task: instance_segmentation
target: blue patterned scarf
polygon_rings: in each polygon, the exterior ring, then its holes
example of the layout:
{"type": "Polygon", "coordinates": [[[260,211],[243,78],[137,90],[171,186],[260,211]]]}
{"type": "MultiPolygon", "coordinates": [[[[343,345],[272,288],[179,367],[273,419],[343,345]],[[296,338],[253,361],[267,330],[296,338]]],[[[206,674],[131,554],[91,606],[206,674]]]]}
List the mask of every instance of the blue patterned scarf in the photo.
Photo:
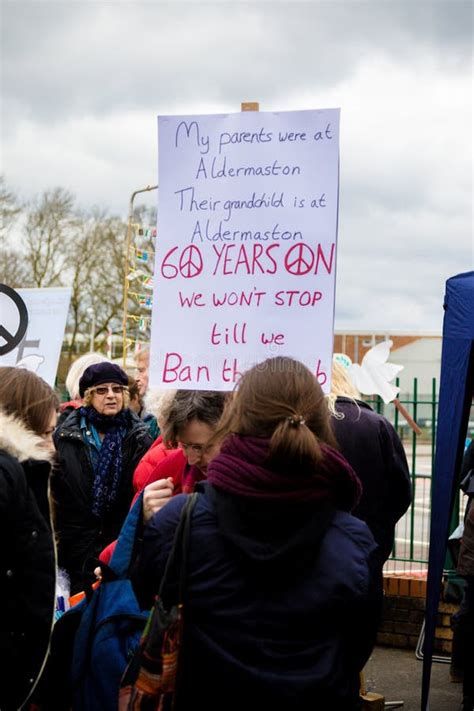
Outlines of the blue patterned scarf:
{"type": "Polygon", "coordinates": [[[125,434],[130,428],[130,414],[128,409],[124,409],[114,416],[106,416],[99,414],[93,407],[81,407],[80,412],[97,431],[105,434],[98,456],[92,458],[94,479],[92,490],[92,513],[99,518],[110,509],[117,495],[122,471],[122,444],[125,434]]]}

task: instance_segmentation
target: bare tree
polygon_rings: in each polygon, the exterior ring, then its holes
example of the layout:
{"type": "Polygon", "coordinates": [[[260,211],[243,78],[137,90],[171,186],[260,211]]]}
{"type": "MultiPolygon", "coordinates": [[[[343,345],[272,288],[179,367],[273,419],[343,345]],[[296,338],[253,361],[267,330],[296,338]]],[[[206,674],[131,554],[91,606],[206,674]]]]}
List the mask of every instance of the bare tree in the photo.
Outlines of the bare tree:
{"type": "Polygon", "coordinates": [[[31,286],[31,282],[22,249],[14,247],[12,238],[9,238],[8,233],[21,213],[22,208],[15,194],[6,186],[4,177],[0,175],[0,282],[5,283],[14,288],[18,288],[27,286],[31,286]]]}
{"type": "Polygon", "coordinates": [[[98,235],[101,246],[102,269],[94,272],[91,285],[91,292],[92,306],[95,310],[97,327],[96,331],[97,337],[106,338],[109,327],[118,328],[121,322],[123,305],[123,288],[125,272],[124,256],[126,233],[126,225],[117,217],[108,217],[98,228],[98,235]]]}
{"type": "Polygon", "coordinates": [[[28,268],[25,264],[25,259],[23,254],[16,250],[9,248],[0,248],[0,282],[4,283],[13,288],[23,288],[33,286],[28,268]]]}
{"type": "Polygon", "coordinates": [[[96,254],[97,250],[94,219],[84,215],[75,238],[70,244],[68,265],[63,274],[64,283],[71,288],[71,299],[68,320],[69,343],[68,348],[70,357],[75,350],[78,335],[88,328],[88,310],[90,306],[89,287],[91,280],[91,275],[96,265],[96,254]]]}
{"type": "MultiPolygon", "coordinates": [[[[23,207],[24,218],[18,224],[18,249],[13,249],[2,236],[21,210],[15,197],[5,186],[2,179],[0,183],[0,207],[3,227],[0,233],[0,280],[14,287],[36,287],[67,286],[71,288],[71,299],[67,325],[67,349],[70,359],[77,350],[83,350],[85,340],[79,336],[95,332],[94,347],[103,348],[110,329],[121,332],[123,309],[123,289],[125,274],[124,256],[126,235],[126,226],[120,218],[107,215],[104,210],[79,211],[72,194],[63,188],[48,189],[23,207]]],[[[139,309],[136,303],[132,308],[139,309]]]]}
{"type": "Polygon", "coordinates": [[[26,259],[30,270],[33,284],[38,287],[55,286],[62,283],[62,275],[68,264],[69,258],[69,247],[77,235],[79,224],[73,195],[62,188],[54,188],[43,193],[41,197],[27,206],[27,214],[25,228],[26,259]]]}
{"type": "Polygon", "coordinates": [[[82,218],[78,232],[69,249],[68,267],[64,273],[65,283],[72,288],[71,304],[68,323],[69,331],[69,350],[72,355],[76,347],[78,334],[90,329],[94,318],[95,343],[100,345],[105,342],[109,327],[117,327],[121,320],[123,293],[124,267],[123,255],[125,236],[125,225],[119,218],[107,216],[96,210],[89,215],[82,218]]]}
{"type": "Polygon", "coordinates": [[[3,243],[6,233],[21,212],[21,208],[15,195],[7,187],[3,176],[0,176],[0,237],[3,243]]]}

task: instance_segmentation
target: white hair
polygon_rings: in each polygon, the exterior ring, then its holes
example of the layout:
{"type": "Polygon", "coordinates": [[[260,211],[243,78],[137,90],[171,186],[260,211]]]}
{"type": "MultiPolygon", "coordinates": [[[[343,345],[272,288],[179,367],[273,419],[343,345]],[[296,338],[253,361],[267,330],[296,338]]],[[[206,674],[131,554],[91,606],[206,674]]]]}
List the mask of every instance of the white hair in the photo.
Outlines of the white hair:
{"type": "Polygon", "coordinates": [[[81,356],[73,362],[69,369],[65,382],[66,388],[72,400],[80,399],[79,386],[79,382],[85,370],[91,365],[103,362],[109,362],[107,358],[101,354],[94,352],[81,356]]]}
{"type": "Polygon", "coordinates": [[[156,418],[161,430],[164,425],[163,413],[169,409],[169,403],[174,399],[176,392],[175,390],[167,390],[149,389],[144,398],[145,409],[156,417],[156,418]]]}

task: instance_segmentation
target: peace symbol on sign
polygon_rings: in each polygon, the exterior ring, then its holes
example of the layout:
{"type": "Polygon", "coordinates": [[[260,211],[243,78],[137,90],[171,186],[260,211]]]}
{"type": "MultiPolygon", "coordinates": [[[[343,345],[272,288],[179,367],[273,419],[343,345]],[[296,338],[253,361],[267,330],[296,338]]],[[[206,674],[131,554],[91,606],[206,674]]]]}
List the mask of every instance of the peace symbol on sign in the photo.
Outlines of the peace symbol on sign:
{"type": "Polygon", "coordinates": [[[13,302],[19,315],[19,324],[16,333],[12,335],[0,322],[0,338],[5,339],[5,344],[0,346],[0,356],[4,355],[15,349],[25,335],[28,324],[28,313],[26,305],[20,295],[13,289],[4,284],[0,283],[0,294],[3,293],[13,302]]]}
{"type": "Polygon", "coordinates": [[[285,268],[290,273],[298,276],[307,274],[312,269],[314,262],[314,254],[312,249],[308,246],[304,244],[297,244],[290,248],[285,256],[285,268]]]}
{"type": "Polygon", "coordinates": [[[192,278],[200,274],[203,268],[203,260],[199,249],[194,245],[190,245],[184,249],[179,260],[179,270],[181,275],[185,278],[192,278]]]}

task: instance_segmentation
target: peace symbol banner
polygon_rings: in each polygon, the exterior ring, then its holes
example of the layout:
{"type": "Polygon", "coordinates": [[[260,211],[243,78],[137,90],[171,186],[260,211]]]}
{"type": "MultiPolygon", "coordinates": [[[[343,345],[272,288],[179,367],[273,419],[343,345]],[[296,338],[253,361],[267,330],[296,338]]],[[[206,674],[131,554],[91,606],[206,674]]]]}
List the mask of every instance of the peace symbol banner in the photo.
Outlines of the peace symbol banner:
{"type": "Polygon", "coordinates": [[[28,314],[26,306],[20,295],[12,288],[0,282],[0,356],[4,355],[10,352],[20,343],[26,332],[28,321],[28,314]],[[14,325],[13,330],[10,325],[13,322],[14,325]]]}
{"type": "Polygon", "coordinates": [[[27,311],[26,328],[21,331],[21,308],[16,300],[11,298],[11,289],[0,289],[0,366],[24,367],[35,372],[50,385],[54,386],[65,328],[71,293],[70,288],[16,289],[15,293],[24,305],[27,311]]]}
{"type": "Polygon", "coordinates": [[[245,112],[224,115],[168,116],[158,117],[159,171],[158,214],[151,340],[150,383],[156,387],[231,390],[240,374],[256,363],[277,355],[291,356],[304,362],[315,374],[325,391],[329,391],[333,341],[339,180],[339,109],[289,112],[245,112]]]}

